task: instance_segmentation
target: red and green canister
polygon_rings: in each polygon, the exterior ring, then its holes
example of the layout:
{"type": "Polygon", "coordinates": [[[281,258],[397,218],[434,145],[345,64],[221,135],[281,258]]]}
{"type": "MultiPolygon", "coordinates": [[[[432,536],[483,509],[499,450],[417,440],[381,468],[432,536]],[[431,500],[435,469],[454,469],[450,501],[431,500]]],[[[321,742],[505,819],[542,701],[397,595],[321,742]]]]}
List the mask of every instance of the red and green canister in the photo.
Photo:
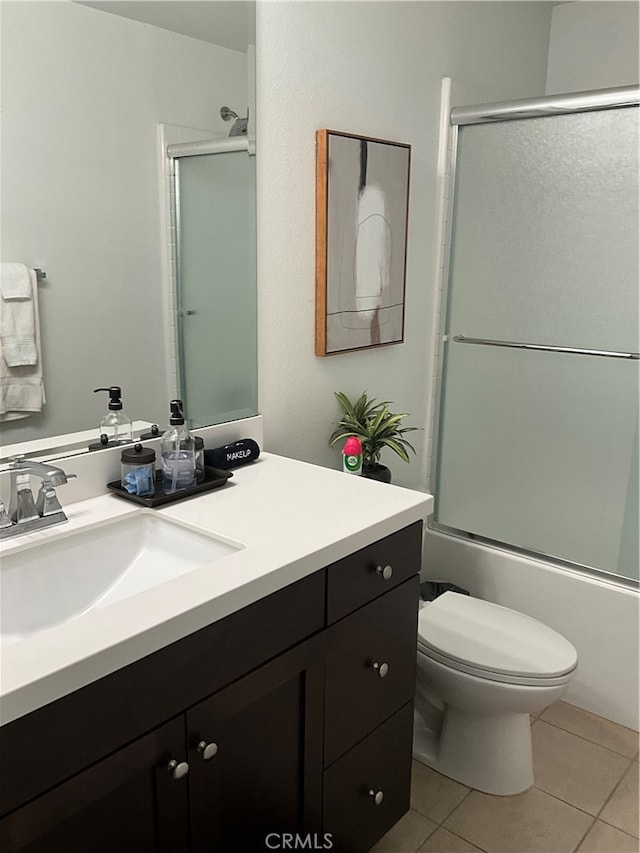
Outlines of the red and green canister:
{"type": "Polygon", "coordinates": [[[357,437],[351,436],[346,440],[343,450],[343,472],[359,475],[362,475],[363,461],[363,454],[361,442],[357,437]]]}

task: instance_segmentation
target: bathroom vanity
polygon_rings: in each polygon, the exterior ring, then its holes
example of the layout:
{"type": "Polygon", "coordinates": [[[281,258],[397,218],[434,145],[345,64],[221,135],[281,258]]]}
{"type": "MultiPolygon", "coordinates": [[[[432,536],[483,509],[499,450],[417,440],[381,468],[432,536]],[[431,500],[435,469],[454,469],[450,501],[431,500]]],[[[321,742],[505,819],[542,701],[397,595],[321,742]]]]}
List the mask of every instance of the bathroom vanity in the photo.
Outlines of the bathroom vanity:
{"type": "MultiPolygon", "coordinates": [[[[233,487],[159,511],[195,528],[214,531],[244,546],[223,560],[100,610],[87,613],[1,650],[10,667],[3,689],[3,724],[0,728],[0,849],[8,851],[159,851],[264,850],[281,843],[281,833],[311,834],[315,849],[329,849],[324,833],[330,833],[332,850],[367,851],[409,808],[417,608],[423,519],[431,510],[431,497],[265,454],[259,463],[237,471],[233,487]],[[32,654],[47,654],[48,647],[56,661],[33,663],[32,654]],[[74,636],[84,649],[69,646],[74,636]]],[[[82,517],[113,511],[137,512],[107,496],[84,502],[82,517]]]]}

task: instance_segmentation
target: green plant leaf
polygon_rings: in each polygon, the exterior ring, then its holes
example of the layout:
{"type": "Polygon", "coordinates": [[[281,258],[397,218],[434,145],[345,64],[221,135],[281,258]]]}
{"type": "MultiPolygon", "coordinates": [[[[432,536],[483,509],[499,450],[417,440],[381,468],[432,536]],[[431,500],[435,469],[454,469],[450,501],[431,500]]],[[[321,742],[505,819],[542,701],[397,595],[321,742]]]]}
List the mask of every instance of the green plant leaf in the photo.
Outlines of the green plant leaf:
{"type": "Polygon", "coordinates": [[[387,439],[384,444],[391,449],[406,462],[409,463],[409,457],[404,447],[391,439],[387,439]]]}
{"type": "Polygon", "coordinates": [[[353,407],[346,395],[341,392],[335,392],[335,396],[346,414],[350,415],[355,418],[355,415],[353,407]]]}
{"type": "Polygon", "coordinates": [[[388,447],[405,461],[409,462],[408,449],[415,453],[415,448],[403,437],[406,432],[417,431],[417,427],[401,426],[404,418],[409,417],[408,413],[392,413],[389,409],[390,401],[379,401],[375,398],[370,398],[365,390],[354,403],[342,392],[334,392],[342,412],[341,419],[329,438],[330,446],[353,435],[358,437],[362,444],[364,461],[368,463],[378,462],[383,448],[388,447]]]}

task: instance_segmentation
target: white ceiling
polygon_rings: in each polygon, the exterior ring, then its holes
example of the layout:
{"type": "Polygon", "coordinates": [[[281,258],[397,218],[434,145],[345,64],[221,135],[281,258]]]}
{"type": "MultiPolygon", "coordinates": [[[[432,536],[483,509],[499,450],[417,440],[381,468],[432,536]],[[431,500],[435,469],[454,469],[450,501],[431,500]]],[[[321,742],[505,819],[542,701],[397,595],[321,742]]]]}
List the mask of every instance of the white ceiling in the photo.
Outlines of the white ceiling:
{"type": "Polygon", "coordinates": [[[255,3],[250,0],[75,0],[80,4],[125,17],[235,50],[246,52],[248,44],[255,44],[255,3]]]}

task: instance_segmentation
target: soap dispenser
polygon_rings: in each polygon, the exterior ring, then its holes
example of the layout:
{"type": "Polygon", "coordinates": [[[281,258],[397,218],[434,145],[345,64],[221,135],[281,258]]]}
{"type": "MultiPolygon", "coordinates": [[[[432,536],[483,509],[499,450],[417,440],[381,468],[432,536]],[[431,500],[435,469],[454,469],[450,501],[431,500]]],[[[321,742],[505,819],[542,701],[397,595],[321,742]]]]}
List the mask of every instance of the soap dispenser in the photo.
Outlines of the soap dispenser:
{"type": "Polygon", "coordinates": [[[101,420],[99,426],[100,442],[105,446],[111,446],[131,443],[133,439],[132,424],[131,420],[123,410],[122,393],[120,386],[111,386],[107,388],[96,388],[94,394],[105,390],[109,395],[108,413],[101,420]],[[104,435],[108,436],[106,442],[103,438],[104,435]]]}
{"type": "Polygon", "coordinates": [[[163,434],[161,442],[162,470],[162,486],[163,492],[168,494],[189,488],[196,485],[196,466],[195,443],[194,438],[184,423],[181,400],[172,400],[170,404],[171,412],[169,429],[163,434]]]}

